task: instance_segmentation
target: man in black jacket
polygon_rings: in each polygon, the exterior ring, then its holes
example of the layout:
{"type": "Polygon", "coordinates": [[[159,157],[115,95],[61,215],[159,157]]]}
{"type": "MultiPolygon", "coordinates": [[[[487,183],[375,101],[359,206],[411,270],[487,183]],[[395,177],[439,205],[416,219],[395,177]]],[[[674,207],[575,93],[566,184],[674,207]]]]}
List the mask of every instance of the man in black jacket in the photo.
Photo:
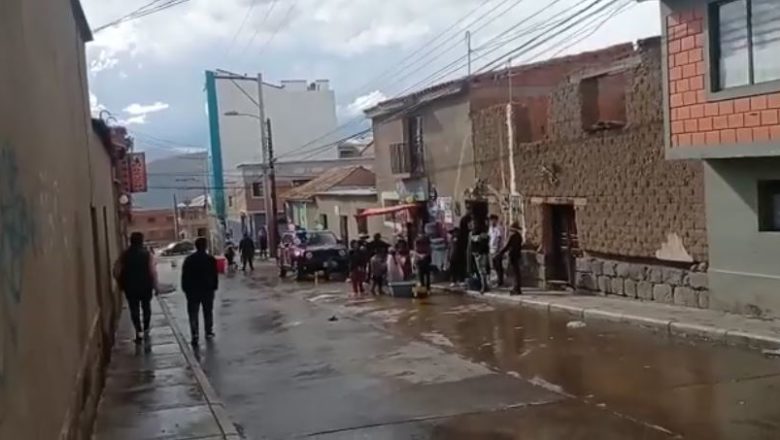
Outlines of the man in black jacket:
{"type": "Polygon", "coordinates": [[[130,237],[130,246],[122,254],[114,265],[113,274],[119,285],[125,294],[133,325],[136,333],[135,340],[139,344],[144,337],[148,339],[149,335],[151,316],[151,302],[153,291],[157,291],[157,274],[153,258],[144,245],[144,235],[139,232],[133,232],[130,237]],[[141,320],[141,310],[143,310],[143,326],[141,320]]]}
{"type": "Polygon", "coordinates": [[[187,298],[187,305],[192,341],[192,345],[197,345],[199,338],[199,310],[202,304],[203,310],[206,339],[214,338],[213,325],[213,304],[216,291],[218,287],[218,277],[216,259],[207,253],[207,239],[200,237],[195,242],[196,252],[185,259],[182,270],[182,288],[187,298]]]}
{"type": "Polygon", "coordinates": [[[239,244],[239,250],[241,255],[242,265],[242,270],[246,272],[247,264],[250,266],[250,270],[254,271],[253,262],[255,251],[255,245],[254,241],[250,238],[249,234],[245,234],[243,238],[239,244]]]}

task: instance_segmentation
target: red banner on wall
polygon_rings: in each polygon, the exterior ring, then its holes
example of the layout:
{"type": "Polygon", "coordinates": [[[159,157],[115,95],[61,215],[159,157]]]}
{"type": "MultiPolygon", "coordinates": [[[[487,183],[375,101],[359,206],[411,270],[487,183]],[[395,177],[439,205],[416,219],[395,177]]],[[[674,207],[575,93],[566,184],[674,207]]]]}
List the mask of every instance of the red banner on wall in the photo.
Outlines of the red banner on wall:
{"type": "Polygon", "coordinates": [[[147,175],[145,157],[145,153],[140,152],[138,153],[132,153],[128,154],[129,175],[130,187],[129,189],[131,193],[147,192],[147,175]]]}

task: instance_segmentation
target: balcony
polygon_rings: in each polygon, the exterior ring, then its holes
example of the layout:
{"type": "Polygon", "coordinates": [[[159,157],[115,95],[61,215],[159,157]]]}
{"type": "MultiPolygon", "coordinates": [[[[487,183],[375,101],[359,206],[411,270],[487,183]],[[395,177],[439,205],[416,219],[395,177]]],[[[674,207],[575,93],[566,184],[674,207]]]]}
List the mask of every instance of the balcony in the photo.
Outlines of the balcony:
{"type": "Polygon", "coordinates": [[[410,149],[410,144],[406,142],[390,144],[390,155],[391,171],[393,175],[403,178],[416,177],[420,177],[424,175],[425,171],[422,158],[423,156],[423,147],[421,143],[413,143],[410,149]]]}

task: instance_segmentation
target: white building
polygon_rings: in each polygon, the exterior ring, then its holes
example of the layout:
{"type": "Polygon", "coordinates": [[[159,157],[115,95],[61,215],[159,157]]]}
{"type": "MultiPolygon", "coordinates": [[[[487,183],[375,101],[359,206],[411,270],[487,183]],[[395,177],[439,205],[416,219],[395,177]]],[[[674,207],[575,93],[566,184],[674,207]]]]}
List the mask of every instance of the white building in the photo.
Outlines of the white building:
{"type": "Polygon", "coordinates": [[[338,147],[333,143],[339,136],[334,92],[330,89],[328,80],[317,80],[313,82],[302,80],[282,81],[280,85],[270,84],[259,77],[250,77],[220,72],[206,71],[206,86],[211,145],[210,152],[214,194],[214,206],[218,217],[224,220],[226,216],[225,182],[238,173],[237,166],[243,163],[265,163],[266,159],[262,146],[268,137],[265,126],[261,127],[260,120],[270,120],[274,152],[275,157],[283,161],[337,159],[338,147]]]}

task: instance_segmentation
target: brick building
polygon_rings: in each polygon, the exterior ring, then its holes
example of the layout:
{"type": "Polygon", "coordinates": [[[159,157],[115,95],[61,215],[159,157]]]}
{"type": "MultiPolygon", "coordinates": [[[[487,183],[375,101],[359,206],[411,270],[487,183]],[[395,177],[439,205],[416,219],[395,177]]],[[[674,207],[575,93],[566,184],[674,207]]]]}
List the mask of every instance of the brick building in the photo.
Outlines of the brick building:
{"type": "Polygon", "coordinates": [[[144,209],[133,210],[131,220],[129,227],[129,232],[142,232],[148,244],[152,246],[158,246],[167,244],[177,240],[175,220],[173,209],[154,209],[142,210],[144,209]]]}
{"type": "Polygon", "coordinates": [[[474,114],[473,119],[477,175],[496,188],[508,188],[507,179],[514,175],[516,196],[522,200],[521,219],[525,222],[526,246],[531,252],[528,267],[538,263],[538,279],[548,285],[556,283],[576,284],[577,289],[698,307],[709,307],[706,274],[701,272],[707,259],[702,165],[694,161],[665,161],[663,142],[661,53],[660,40],[655,38],[603,50],[607,57],[593,58],[589,64],[580,63],[552,89],[542,94],[518,91],[513,97],[511,110],[502,104],[474,114]],[[507,127],[507,111],[511,112],[512,128],[507,127]]]}
{"type": "Polygon", "coordinates": [[[777,263],[777,251],[780,246],[780,85],[780,8],[775,0],[712,1],[702,0],[663,0],[660,5],[664,41],[662,71],[664,77],[663,110],[665,121],[664,139],[667,159],[698,159],[703,164],[706,190],[707,227],[709,238],[709,281],[713,308],[767,316],[780,316],[780,267],[777,263]]]}
{"type": "MultiPolygon", "coordinates": [[[[466,192],[475,185],[475,154],[471,115],[491,106],[507,103],[511,97],[525,96],[526,107],[518,108],[522,136],[540,136],[546,128],[544,123],[547,101],[543,98],[572,70],[579,66],[608,59],[631,50],[631,45],[627,44],[530,65],[516,67],[500,72],[490,72],[466,77],[438,84],[410,94],[382,102],[365,111],[372,120],[378,200],[383,208],[405,203],[429,201],[435,195],[443,219],[456,219],[465,213],[466,192]]],[[[399,222],[385,221],[385,234],[391,235],[404,226],[399,222]]],[[[506,182],[510,175],[504,174],[501,181],[506,182]]]]}

